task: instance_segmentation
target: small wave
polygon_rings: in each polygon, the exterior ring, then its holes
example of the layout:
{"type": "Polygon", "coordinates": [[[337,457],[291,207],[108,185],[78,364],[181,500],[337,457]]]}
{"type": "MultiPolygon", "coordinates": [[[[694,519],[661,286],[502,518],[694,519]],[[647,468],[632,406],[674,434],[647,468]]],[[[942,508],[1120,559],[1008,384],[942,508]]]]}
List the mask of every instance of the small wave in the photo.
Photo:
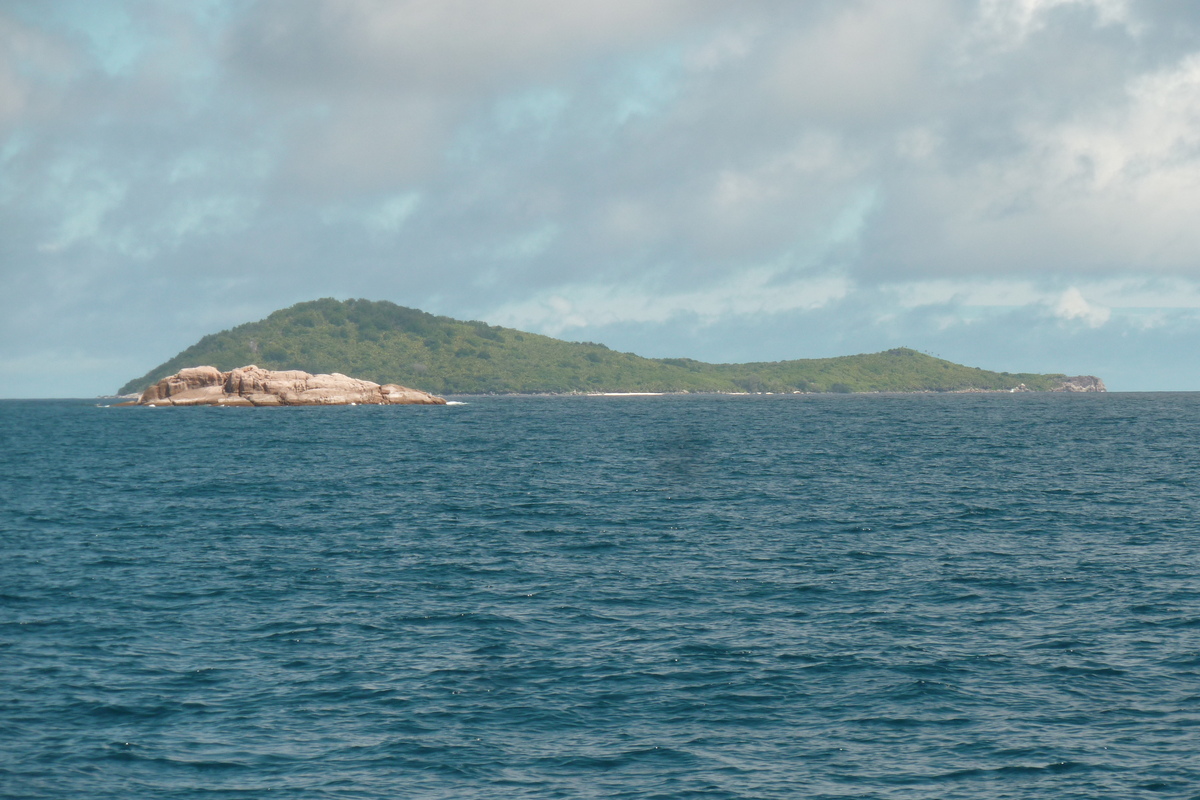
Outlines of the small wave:
{"type": "Polygon", "coordinates": [[[993,768],[972,768],[956,770],[934,775],[901,775],[887,781],[897,785],[918,784],[930,781],[941,783],[983,779],[992,780],[998,778],[1036,776],[1051,774],[1074,773],[1092,771],[1100,768],[1088,763],[1065,760],[1041,765],[1034,764],[1024,765],[1009,765],[993,768]]]}
{"type": "Polygon", "coordinates": [[[1163,481],[1142,493],[1113,476],[1191,476],[1200,394],[1140,401],[1160,449],[1141,448],[1149,427],[1115,428],[1094,437],[1096,420],[1066,398],[984,404],[943,397],[778,404],[691,396],[584,402],[504,398],[459,421],[370,411],[97,417],[78,404],[1,403],[0,516],[0,727],[10,731],[0,763],[0,795],[81,797],[388,796],[402,771],[408,795],[427,797],[780,797],[795,794],[885,797],[1100,797],[1184,795],[1199,782],[1200,727],[1186,713],[1200,704],[1200,568],[1187,557],[1189,487],[1163,481]],[[975,458],[991,440],[1024,445],[1010,459],[975,458]],[[1035,489],[1048,482],[1068,491],[1043,498],[1035,489]],[[1080,456],[1062,467],[1063,440],[1080,456]]]}

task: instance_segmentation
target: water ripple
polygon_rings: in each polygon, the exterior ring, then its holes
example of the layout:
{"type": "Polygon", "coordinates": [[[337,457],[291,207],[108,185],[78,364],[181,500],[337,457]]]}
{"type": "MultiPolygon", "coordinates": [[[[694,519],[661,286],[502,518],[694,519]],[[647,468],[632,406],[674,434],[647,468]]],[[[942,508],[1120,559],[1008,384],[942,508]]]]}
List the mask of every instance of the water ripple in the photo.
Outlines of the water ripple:
{"type": "Polygon", "coordinates": [[[0,402],[0,766],[0,796],[51,798],[623,798],[1192,798],[1200,785],[1200,545],[1194,520],[1200,517],[1200,396],[1079,396],[484,398],[449,408],[280,409],[264,411],[107,409],[83,402],[0,402]]]}

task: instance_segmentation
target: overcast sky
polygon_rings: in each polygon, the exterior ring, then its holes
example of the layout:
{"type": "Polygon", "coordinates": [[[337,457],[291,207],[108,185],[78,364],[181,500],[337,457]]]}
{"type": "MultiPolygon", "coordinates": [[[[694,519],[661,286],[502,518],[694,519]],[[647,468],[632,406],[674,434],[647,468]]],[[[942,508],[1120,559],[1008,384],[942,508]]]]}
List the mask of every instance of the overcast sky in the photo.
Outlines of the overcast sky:
{"type": "Polygon", "coordinates": [[[365,297],[659,357],[741,361],[831,356],[906,346],[986,369],[1099,374],[1113,390],[1200,390],[1200,5],[1190,0],[571,0],[177,0],[0,0],[0,397],[107,394],[201,338],[306,299],[365,297]]]}

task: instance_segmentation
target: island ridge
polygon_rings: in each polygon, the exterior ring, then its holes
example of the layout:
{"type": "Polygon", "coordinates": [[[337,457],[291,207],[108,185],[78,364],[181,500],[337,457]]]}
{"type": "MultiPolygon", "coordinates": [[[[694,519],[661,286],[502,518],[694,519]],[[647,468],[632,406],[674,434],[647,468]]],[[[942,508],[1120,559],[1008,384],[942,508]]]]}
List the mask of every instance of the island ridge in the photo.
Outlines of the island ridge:
{"type": "Polygon", "coordinates": [[[120,394],[138,393],[167,376],[203,364],[225,372],[252,363],[269,370],[351,375],[382,385],[416,386],[440,394],[639,392],[934,392],[963,391],[1104,391],[1103,381],[1091,376],[995,372],[957,364],[904,347],[878,353],[827,358],[734,364],[711,364],[687,358],[645,358],[591,342],[571,342],[476,321],[461,321],[382,301],[325,299],[299,303],[262,319],[210,335],[118,390],[120,394]]]}

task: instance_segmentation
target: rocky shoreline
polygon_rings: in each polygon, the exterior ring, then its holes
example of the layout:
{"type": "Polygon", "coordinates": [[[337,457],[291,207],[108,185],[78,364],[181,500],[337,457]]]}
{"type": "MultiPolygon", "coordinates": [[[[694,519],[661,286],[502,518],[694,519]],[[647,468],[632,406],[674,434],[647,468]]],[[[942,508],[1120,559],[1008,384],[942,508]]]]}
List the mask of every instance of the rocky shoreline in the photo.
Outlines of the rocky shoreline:
{"type": "Polygon", "coordinates": [[[225,372],[208,365],[189,368],[163,379],[146,389],[137,400],[122,404],[154,407],[165,406],[213,406],[258,407],[320,405],[446,405],[446,399],[422,391],[394,384],[382,385],[337,373],[316,375],[297,370],[273,371],[249,365],[225,372]]]}
{"type": "MultiPolygon", "coordinates": [[[[419,390],[394,384],[380,384],[350,377],[340,373],[313,374],[298,370],[274,371],[250,365],[225,372],[209,366],[188,368],[159,381],[122,406],[196,406],[201,405],[255,407],[317,405],[443,405],[447,402],[444,398],[419,390]]],[[[917,390],[901,394],[1098,393],[1108,392],[1104,382],[1096,376],[1073,376],[1048,389],[1033,389],[1022,383],[1007,389],[968,388],[948,390],[917,390]]],[[[642,396],[672,394],[688,394],[692,392],[581,392],[535,393],[529,396],[642,396]]],[[[763,392],[714,392],[718,394],[763,394],[763,392]]],[[[816,394],[797,391],[790,394],[816,394]]]]}
{"type": "Polygon", "coordinates": [[[465,393],[451,393],[455,396],[472,397],[503,396],[540,397],[635,397],[660,396],[683,396],[691,394],[705,394],[735,396],[774,395],[869,394],[891,395],[910,394],[975,394],[1050,393],[1104,393],[1108,391],[1102,379],[1095,376],[1074,376],[1065,378],[1057,385],[1048,389],[1032,389],[1022,383],[1007,389],[964,388],[943,390],[927,389],[904,391],[838,392],[791,391],[787,392],[730,392],[726,391],[698,392],[683,391],[627,392],[576,391],[568,392],[500,393],[483,394],[465,393]]]}
{"type": "Polygon", "coordinates": [[[1065,378],[1061,383],[1051,389],[1030,389],[1023,382],[1010,389],[984,389],[970,388],[950,391],[946,393],[1106,393],[1107,389],[1102,379],[1094,376],[1075,376],[1065,378]]]}

